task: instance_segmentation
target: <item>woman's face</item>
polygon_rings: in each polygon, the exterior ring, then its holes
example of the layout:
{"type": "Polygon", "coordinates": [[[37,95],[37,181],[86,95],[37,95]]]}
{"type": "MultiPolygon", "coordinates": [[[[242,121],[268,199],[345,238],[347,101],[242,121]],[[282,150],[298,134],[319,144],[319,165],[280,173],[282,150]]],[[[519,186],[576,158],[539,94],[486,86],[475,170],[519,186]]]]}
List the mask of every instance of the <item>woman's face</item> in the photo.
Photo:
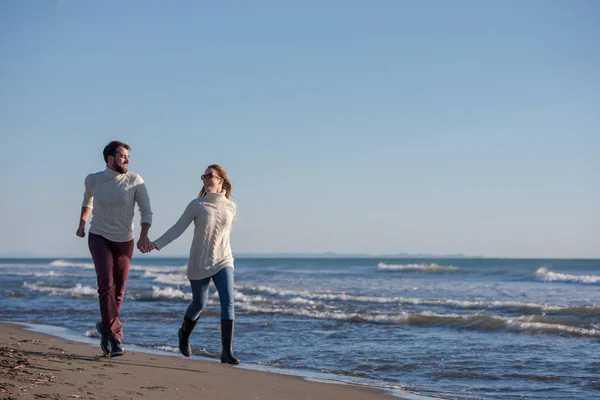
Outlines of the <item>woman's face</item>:
{"type": "Polygon", "coordinates": [[[217,171],[211,168],[207,168],[205,172],[201,177],[203,181],[204,187],[207,193],[220,193],[222,190],[222,185],[224,181],[218,174],[217,171]]]}

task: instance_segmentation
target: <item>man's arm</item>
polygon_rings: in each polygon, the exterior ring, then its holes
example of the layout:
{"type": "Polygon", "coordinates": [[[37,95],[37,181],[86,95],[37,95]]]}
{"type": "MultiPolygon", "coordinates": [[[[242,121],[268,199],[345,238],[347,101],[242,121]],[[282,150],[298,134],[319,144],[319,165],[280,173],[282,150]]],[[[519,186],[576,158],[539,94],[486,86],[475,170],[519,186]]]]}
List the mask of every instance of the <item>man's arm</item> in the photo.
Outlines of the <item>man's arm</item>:
{"type": "Polygon", "coordinates": [[[85,237],[85,226],[88,219],[91,214],[92,210],[92,208],[84,206],[81,209],[81,214],[80,219],[79,226],[76,232],[76,235],[80,237],[85,237]]]}
{"type": "Polygon", "coordinates": [[[143,254],[152,250],[152,242],[148,239],[148,234],[152,221],[152,214],[149,196],[145,184],[142,182],[137,188],[135,196],[135,200],[138,204],[141,217],[141,231],[139,239],[137,243],[137,247],[143,254]]]}
{"type": "Polygon", "coordinates": [[[85,226],[88,219],[92,212],[93,202],[93,195],[91,187],[92,185],[92,176],[88,175],[85,180],[85,186],[84,197],[82,206],[81,210],[79,226],[75,234],[80,237],[85,237],[85,226]]]}
{"type": "Polygon", "coordinates": [[[143,222],[141,225],[141,230],[140,237],[137,244],[138,249],[144,253],[151,251],[153,249],[151,241],[149,240],[148,233],[151,225],[147,222],[143,222]]]}

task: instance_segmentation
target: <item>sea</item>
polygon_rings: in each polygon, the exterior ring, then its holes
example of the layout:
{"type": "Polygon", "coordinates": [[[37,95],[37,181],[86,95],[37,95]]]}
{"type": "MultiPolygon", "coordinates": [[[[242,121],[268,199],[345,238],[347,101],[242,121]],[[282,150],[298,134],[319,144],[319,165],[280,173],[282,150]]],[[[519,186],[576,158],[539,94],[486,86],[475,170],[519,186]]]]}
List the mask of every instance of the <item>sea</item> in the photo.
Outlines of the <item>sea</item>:
{"type": "MultiPolygon", "coordinates": [[[[600,260],[591,259],[385,258],[240,258],[235,259],[235,298],[236,320],[234,351],[246,368],[289,374],[320,381],[380,388],[392,395],[413,399],[562,399],[579,400],[600,399],[600,260]]],[[[0,320],[24,323],[99,346],[99,338],[93,326],[100,319],[94,266],[91,259],[0,259],[0,320]]],[[[141,255],[133,257],[122,315],[126,351],[135,349],[182,357],[177,347],[177,332],[191,297],[185,258],[158,259],[141,255]]],[[[208,306],[201,316],[192,339],[193,357],[218,361],[220,344],[218,293],[211,284],[208,306]]]]}

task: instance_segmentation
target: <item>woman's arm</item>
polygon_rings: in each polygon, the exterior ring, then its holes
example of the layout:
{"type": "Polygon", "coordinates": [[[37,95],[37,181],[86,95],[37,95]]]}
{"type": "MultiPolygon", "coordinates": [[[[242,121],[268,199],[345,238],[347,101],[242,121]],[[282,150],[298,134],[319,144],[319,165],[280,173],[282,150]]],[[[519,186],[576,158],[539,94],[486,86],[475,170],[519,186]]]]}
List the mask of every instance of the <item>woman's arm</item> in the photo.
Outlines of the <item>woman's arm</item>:
{"type": "Polygon", "coordinates": [[[197,199],[195,199],[190,202],[181,216],[177,222],[158,239],[153,243],[155,248],[159,250],[163,248],[170,243],[179,237],[184,232],[194,219],[200,211],[200,207],[197,199]]]}

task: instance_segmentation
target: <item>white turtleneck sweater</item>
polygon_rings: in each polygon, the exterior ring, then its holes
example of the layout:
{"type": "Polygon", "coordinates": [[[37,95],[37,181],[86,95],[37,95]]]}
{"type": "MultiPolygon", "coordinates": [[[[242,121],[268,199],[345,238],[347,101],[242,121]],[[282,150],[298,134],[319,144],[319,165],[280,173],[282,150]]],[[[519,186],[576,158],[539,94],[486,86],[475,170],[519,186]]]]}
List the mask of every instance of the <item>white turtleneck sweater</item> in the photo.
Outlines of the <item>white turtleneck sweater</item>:
{"type": "Polygon", "coordinates": [[[198,280],[213,276],[224,267],[234,267],[234,261],[230,244],[230,235],[236,211],[236,204],[225,196],[226,191],[219,193],[208,193],[204,196],[194,199],[190,202],[177,222],[158,239],[154,243],[159,251],[181,235],[193,221],[195,226],[193,238],[188,261],[187,276],[189,280],[198,280]]]}
{"type": "Polygon", "coordinates": [[[89,232],[102,236],[109,240],[116,242],[126,242],[134,239],[134,210],[136,201],[141,215],[141,223],[152,223],[152,213],[148,193],[143,180],[140,175],[129,171],[122,174],[107,168],[103,171],[90,174],[85,178],[85,187],[84,198],[82,206],[93,209],[89,232]]]}

